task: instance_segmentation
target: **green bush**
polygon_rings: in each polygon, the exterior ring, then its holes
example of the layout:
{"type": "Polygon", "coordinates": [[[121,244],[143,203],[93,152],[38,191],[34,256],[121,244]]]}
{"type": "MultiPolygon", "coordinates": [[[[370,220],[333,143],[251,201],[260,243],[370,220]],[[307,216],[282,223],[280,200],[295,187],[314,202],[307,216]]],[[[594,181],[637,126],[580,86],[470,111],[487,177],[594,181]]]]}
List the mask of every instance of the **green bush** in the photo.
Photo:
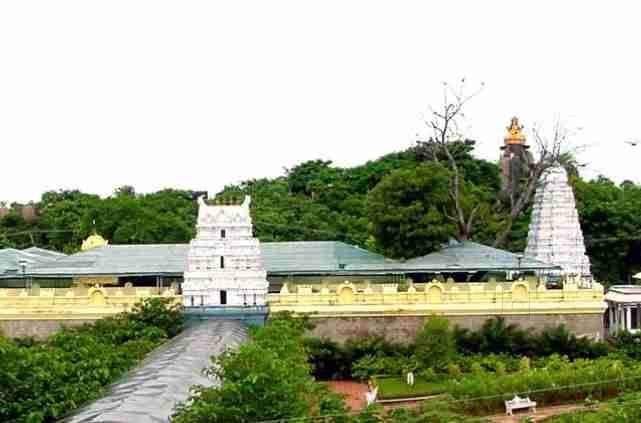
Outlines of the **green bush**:
{"type": "MultiPolygon", "coordinates": [[[[555,353],[565,355],[571,359],[603,357],[609,353],[609,347],[603,342],[595,342],[585,338],[578,338],[562,326],[546,328],[539,333],[531,334],[514,325],[507,325],[502,317],[488,319],[477,332],[455,327],[451,330],[447,320],[432,316],[419,332],[414,343],[392,343],[378,336],[350,339],[342,344],[326,339],[306,338],[304,342],[309,353],[309,359],[314,377],[320,380],[363,378],[376,374],[400,375],[414,369],[418,372],[431,368],[437,372],[446,373],[448,364],[453,363],[459,365],[463,373],[472,371],[472,367],[477,368],[474,363],[478,361],[483,370],[494,373],[498,371],[508,373],[518,371],[524,364],[519,361],[523,356],[534,358],[548,356],[555,353]]],[[[632,347],[626,347],[632,357],[641,357],[641,335],[631,340],[632,335],[622,333],[615,345],[621,349],[633,341],[632,347]]]]}
{"type": "Polygon", "coordinates": [[[366,380],[375,375],[379,375],[402,376],[406,374],[410,371],[415,371],[418,365],[414,359],[401,356],[384,356],[380,357],[368,355],[358,360],[352,367],[352,376],[357,379],[362,380],[366,380]]]}
{"type": "Polygon", "coordinates": [[[625,331],[616,333],[614,337],[611,340],[612,344],[616,350],[621,352],[625,354],[629,357],[636,360],[641,360],[641,333],[633,334],[629,332],[625,331]]]}
{"type": "Polygon", "coordinates": [[[328,339],[312,338],[306,338],[304,342],[309,355],[308,360],[312,368],[312,373],[317,380],[347,379],[351,377],[353,364],[346,351],[342,346],[335,342],[328,339]]]}
{"type": "Polygon", "coordinates": [[[472,331],[458,327],[454,329],[454,335],[458,351],[466,355],[481,354],[506,354],[516,356],[542,357],[556,353],[567,356],[571,359],[584,358],[597,358],[607,355],[609,351],[607,344],[590,340],[586,338],[580,338],[569,332],[565,326],[546,327],[539,333],[529,333],[513,324],[508,325],[502,317],[487,319],[479,331],[472,331]]]}
{"type": "Polygon", "coordinates": [[[314,338],[306,338],[304,342],[309,354],[309,361],[312,366],[314,377],[320,380],[359,378],[363,377],[364,366],[359,367],[354,374],[354,365],[366,357],[394,357],[404,362],[408,360],[413,350],[413,345],[395,344],[390,342],[379,336],[369,336],[361,338],[349,339],[342,345],[330,340],[314,338]]]}
{"type": "Polygon", "coordinates": [[[463,374],[460,368],[457,364],[453,363],[449,363],[447,366],[447,371],[449,376],[453,379],[457,379],[461,378],[462,374],[463,374]]]}
{"type": "Polygon", "coordinates": [[[100,395],[104,386],[113,382],[168,337],[168,329],[174,335],[182,326],[182,316],[167,299],[149,299],[136,306],[132,312],[104,319],[80,327],[63,329],[44,342],[0,340],[0,421],[51,422],[100,395]],[[151,320],[150,314],[156,315],[151,320]]]}
{"type": "Polygon", "coordinates": [[[425,368],[427,369],[419,369],[418,372],[417,376],[422,379],[428,382],[432,382],[443,379],[442,378],[442,376],[436,373],[433,369],[429,368],[425,368]]]}
{"type": "Polygon", "coordinates": [[[473,362],[470,366],[470,367],[469,371],[474,374],[481,374],[485,371],[484,370],[482,366],[479,362],[473,362]]]}
{"type": "Polygon", "coordinates": [[[448,320],[443,318],[435,317],[431,317],[417,335],[415,343],[415,356],[420,366],[427,368],[432,368],[438,371],[446,369],[448,364],[453,361],[456,355],[456,345],[453,331],[450,329],[448,320]]]}
{"type": "Polygon", "coordinates": [[[416,376],[414,386],[407,385],[405,377],[374,377],[373,380],[379,389],[378,394],[379,398],[384,399],[404,398],[430,396],[445,393],[446,385],[442,379],[429,381],[416,376]]]}
{"type": "Polygon", "coordinates": [[[515,357],[503,354],[494,354],[484,355],[476,354],[478,355],[464,356],[460,356],[456,358],[456,362],[461,368],[462,372],[474,372],[473,370],[478,367],[487,372],[495,373],[499,371],[512,372],[519,370],[520,363],[520,359],[515,357]]]}

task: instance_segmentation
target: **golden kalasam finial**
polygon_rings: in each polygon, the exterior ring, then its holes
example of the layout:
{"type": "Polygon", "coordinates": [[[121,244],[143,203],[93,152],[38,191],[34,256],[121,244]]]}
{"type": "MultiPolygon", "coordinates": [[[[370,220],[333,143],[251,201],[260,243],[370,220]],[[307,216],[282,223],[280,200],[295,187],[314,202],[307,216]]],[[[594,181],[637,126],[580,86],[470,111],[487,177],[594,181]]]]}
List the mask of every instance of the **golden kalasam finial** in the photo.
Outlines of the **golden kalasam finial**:
{"type": "Polygon", "coordinates": [[[81,251],[86,251],[90,250],[94,248],[101,247],[108,245],[108,241],[104,239],[101,235],[97,234],[94,229],[94,233],[82,242],[81,251]]]}
{"type": "Polygon", "coordinates": [[[507,127],[507,132],[506,136],[504,140],[506,144],[525,144],[526,138],[522,131],[524,126],[519,125],[519,121],[517,117],[513,117],[509,127],[507,127]]]}

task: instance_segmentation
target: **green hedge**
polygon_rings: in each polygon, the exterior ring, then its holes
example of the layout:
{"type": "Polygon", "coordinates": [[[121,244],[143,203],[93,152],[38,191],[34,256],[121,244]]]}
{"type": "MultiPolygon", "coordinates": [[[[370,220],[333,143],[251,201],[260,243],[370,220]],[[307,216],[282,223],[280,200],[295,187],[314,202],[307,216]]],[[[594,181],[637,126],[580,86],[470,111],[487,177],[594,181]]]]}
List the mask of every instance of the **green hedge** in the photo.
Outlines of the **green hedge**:
{"type": "Polygon", "coordinates": [[[420,377],[415,377],[415,382],[413,386],[409,386],[404,379],[397,377],[374,377],[372,379],[375,385],[379,387],[378,396],[379,399],[394,399],[429,396],[443,394],[447,390],[446,383],[440,382],[428,381],[420,377]]]}
{"type": "Polygon", "coordinates": [[[555,404],[582,401],[588,398],[599,400],[612,398],[622,393],[641,390],[641,365],[631,360],[610,357],[593,360],[578,360],[571,362],[566,358],[552,356],[546,359],[537,361],[535,369],[524,366],[511,373],[494,372],[481,369],[471,373],[458,374],[443,374],[428,378],[416,375],[414,387],[408,386],[402,377],[374,377],[373,379],[379,388],[379,398],[384,399],[392,399],[445,394],[450,396],[459,409],[472,414],[481,415],[503,411],[504,401],[512,398],[515,394],[528,395],[541,406],[555,404]]]}
{"type": "Polygon", "coordinates": [[[547,361],[547,366],[505,375],[471,374],[457,380],[452,380],[447,383],[446,390],[466,411],[476,414],[487,414],[504,409],[504,401],[511,398],[516,394],[530,396],[539,406],[581,401],[587,398],[598,399],[611,398],[622,393],[641,390],[641,366],[631,361],[624,361],[614,358],[602,358],[594,360],[577,360],[573,362],[554,356],[547,361]]]}

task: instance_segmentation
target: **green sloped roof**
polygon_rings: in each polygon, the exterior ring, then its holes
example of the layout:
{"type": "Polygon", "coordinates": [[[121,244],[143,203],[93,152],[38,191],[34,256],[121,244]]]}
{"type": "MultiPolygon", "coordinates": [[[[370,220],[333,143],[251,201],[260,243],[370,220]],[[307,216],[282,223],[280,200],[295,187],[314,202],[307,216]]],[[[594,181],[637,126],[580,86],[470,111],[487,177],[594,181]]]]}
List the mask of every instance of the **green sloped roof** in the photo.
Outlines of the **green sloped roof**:
{"type": "MultiPolygon", "coordinates": [[[[88,275],[176,275],[184,273],[189,244],[150,244],[146,245],[108,245],[62,258],[39,266],[29,273],[37,276],[88,275]]],[[[261,249],[266,269],[270,274],[291,274],[381,271],[393,268],[398,268],[399,264],[382,256],[354,246],[334,241],[301,241],[299,242],[269,242],[261,243],[261,249]]]]}
{"type": "Polygon", "coordinates": [[[261,248],[267,271],[273,273],[301,273],[323,271],[329,272],[352,271],[368,271],[393,267],[398,267],[398,263],[383,256],[342,242],[330,241],[302,241],[300,242],[281,242],[261,243],[261,248]]]}
{"type": "Polygon", "coordinates": [[[417,271],[445,272],[470,271],[513,270],[545,270],[556,269],[560,267],[523,256],[470,241],[457,242],[452,241],[439,251],[420,257],[408,260],[404,264],[405,269],[417,271]]]}
{"type": "Polygon", "coordinates": [[[67,256],[66,254],[55,251],[45,249],[37,247],[30,247],[20,251],[41,257],[44,259],[56,259],[67,256]]]}
{"type": "Polygon", "coordinates": [[[15,277],[19,270],[19,263],[23,260],[26,264],[28,273],[34,268],[44,264],[66,256],[64,254],[42,249],[35,247],[23,250],[19,250],[11,248],[1,249],[0,252],[0,278],[7,277],[15,277]]]}
{"type": "MultiPolygon", "coordinates": [[[[519,260],[519,255],[468,241],[461,243],[451,243],[439,251],[403,262],[392,260],[358,247],[335,241],[301,241],[297,242],[261,242],[261,249],[266,269],[271,275],[304,274],[372,274],[430,272],[455,272],[501,270],[540,270],[557,268],[552,265],[526,258],[519,260]]],[[[189,244],[150,244],[146,245],[109,245],[39,263],[28,272],[35,276],[110,275],[180,275],[184,272],[189,244]]]]}

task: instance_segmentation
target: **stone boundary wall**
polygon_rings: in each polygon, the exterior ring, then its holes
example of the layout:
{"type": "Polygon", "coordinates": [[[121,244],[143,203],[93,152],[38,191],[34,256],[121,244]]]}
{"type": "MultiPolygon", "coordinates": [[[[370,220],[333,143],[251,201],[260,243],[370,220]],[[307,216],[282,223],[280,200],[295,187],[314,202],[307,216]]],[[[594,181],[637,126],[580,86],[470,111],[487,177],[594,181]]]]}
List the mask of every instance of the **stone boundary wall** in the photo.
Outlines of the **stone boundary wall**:
{"type": "MultiPolygon", "coordinates": [[[[350,338],[357,338],[372,335],[383,336],[390,341],[406,343],[412,341],[429,316],[421,315],[398,315],[396,316],[361,316],[311,317],[311,321],[316,325],[312,332],[314,336],[331,339],[338,342],[343,342],[350,338]]],[[[525,329],[539,331],[546,327],[564,324],[570,331],[578,336],[585,336],[595,339],[603,339],[603,314],[561,314],[511,315],[507,314],[499,316],[504,318],[507,324],[516,324],[525,329]]],[[[444,315],[451,323],[467,329],[476,330],[480,328],[486,320],[496,316],[488,315],[450,316],[444,315]]]]}
{"type": "Polygon", "coordinates": [[[97,319],[81,319],[59,320],[40,320],[24,319],[22,320],[0,320],[0,331],[5,337],[12,338],[33,337],[40,340],[45,339],[59,330],[64,326],[78,326],[87,323],[92,323],[97,319]]]}
{"type": "Polygon", "coordinates": [[[152,288],[126,287],[105,287],[95,286],[91,287],[16,289],[10,288],[0,288],[0,331],[6,337],[34,337],[38,339],[43,339],[56,332],[62,326],[75,326],[96,321],[98,319],[131,310],[134,305],[147,298],[166,298],[171,299],[177,303],[181,303],[181,297],[171,288],[156,289],[152,288]]]}

